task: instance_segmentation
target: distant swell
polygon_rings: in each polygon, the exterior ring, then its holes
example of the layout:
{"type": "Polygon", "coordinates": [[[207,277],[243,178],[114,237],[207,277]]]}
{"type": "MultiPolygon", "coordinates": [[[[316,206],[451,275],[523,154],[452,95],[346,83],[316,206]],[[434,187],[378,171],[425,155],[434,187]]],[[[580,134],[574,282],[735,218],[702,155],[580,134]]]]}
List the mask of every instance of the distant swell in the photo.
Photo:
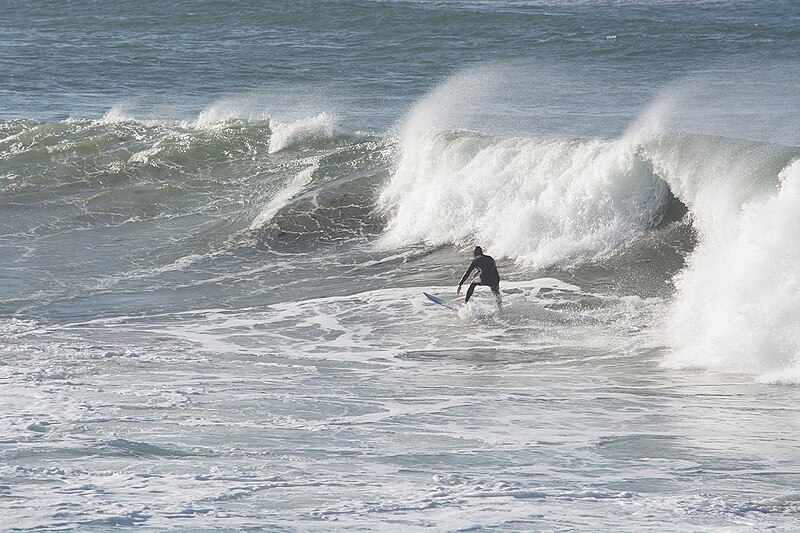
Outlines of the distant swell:
{"type": "Polygon", "coordinates": [[[286,123],[235,118],[237,109],[217,104],[195,120],[149,119],[118,105],[99,120],[72,120],[53,123],[25,120],[0,122],[0,159],[6,164],[0,187],[10,205],[20,213],[5,227],[8,234],[40,236],[137,224],[142,228],[180,221],[192,225],[180,250],[165,242],[176,239],[180,231],[173,226],[167,239],[142,239],[145,248],[136,255],[153,255],[153,249],[163,246],[170,251],[154,271],[169,269],[181,257],[216,253],[207,240],[230,242],[250,241],[255,230],[259,240],[290,245],[294,250],[377,232],[378,218],[372,215],[375,187],[382,182],[386,166],[383,140],[341,126],[327,113],[286,123]]]}
{"type": "Polygon", "coordinates": [[[366,137],[367,133],[343,127],[332,113],[324,112],[292,118],[280,118],[285,112],[273,116],[268,109],[246,99],[233,99],[219,101],[208,107],[195,116],[181,117],[154,116],[128,103],[117,103],[103,117],[101,122],[105,124],[136,123],[152,127],[161,126],[172,128],[176,127],[191,130],[222,130],[234,124],[241,123],[253,125],[269,124],[269,153],[275,153],[290,148],[320,141],[324,142],[339,138],[348,139],[360,139],[366,137]]]}

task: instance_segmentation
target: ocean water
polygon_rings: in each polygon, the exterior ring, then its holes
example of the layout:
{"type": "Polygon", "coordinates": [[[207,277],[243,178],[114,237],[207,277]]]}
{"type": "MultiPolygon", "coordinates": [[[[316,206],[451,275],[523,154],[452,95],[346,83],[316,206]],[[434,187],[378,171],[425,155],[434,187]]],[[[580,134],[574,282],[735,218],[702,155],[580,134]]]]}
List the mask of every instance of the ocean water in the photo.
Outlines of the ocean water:
{"type": "Polygon", "coordinates": [[[800,5],[793,1],[335,1],[5,2],[0,9],[0,531],[104,531],[132,528],[142,531],[799,531],[800,527],[800,94],[800,5]],[[498,261],[504,304],[499,310],[486,287],[456,313],[429,303],[423,290],[456,303],[455,287],[477,243],[498,261]]]}

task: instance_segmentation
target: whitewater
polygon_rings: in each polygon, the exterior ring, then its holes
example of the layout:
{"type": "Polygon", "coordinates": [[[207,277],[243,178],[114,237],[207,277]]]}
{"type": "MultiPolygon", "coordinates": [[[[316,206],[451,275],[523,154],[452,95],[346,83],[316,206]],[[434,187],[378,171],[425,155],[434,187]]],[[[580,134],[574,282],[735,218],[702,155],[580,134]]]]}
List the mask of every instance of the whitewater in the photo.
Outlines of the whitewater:
{"type": "Polygon", "coordinates": [[[299,2],[109,6],[80,1],[62,7],[9,4],[0,26],[0,233],[0,530],[5,531],[557,531],[796,531],[800,526],[800,407],[800,243],[800,75],[796,55],[800,15],[792,2],[388,2],[362,0],[347,3],[299,2]],[[497,259],[504,306],[483,286],[463,308],[455,290],[477,244],[497,259]],[[453,313],[426,300],[424,290],[457,306],[453,313]]]}

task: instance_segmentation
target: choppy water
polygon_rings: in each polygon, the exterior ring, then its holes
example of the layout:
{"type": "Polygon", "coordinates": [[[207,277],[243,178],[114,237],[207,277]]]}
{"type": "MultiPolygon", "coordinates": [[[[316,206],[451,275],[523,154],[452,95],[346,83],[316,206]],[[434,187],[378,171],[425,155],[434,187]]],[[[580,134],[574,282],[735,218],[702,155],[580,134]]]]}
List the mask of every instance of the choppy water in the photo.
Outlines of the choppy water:
{"type": "Polygon", "coordinates": [[[0,2],[0,406],[0,529],[96,531],[132,526],[147,530],[622,531],[792,531],[800,527],[800,390],[800,276],[800,175],[799,10],[795,2],[302,2],[101,4],[0,2]],[[499,260],[504,303],[500,312],[485,288],[458,314],[430,304],[422,290],[451,299],[475,243],[499,260]]]}

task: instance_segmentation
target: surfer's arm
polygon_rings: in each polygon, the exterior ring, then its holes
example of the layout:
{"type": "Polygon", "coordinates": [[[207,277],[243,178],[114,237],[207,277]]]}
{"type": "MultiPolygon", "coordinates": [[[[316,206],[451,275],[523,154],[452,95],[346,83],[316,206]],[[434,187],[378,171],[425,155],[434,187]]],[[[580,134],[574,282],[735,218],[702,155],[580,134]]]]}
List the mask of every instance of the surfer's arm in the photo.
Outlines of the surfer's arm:
{"type": "Polygon", "coordinates": [[[476,262],[477,261],[473,260],[470,265],[469,267],[459,282],[458,286],[457,293],[460,293],[460,289],[463,284],[469,276],[469,275],[476,267],[476,262]]]}

